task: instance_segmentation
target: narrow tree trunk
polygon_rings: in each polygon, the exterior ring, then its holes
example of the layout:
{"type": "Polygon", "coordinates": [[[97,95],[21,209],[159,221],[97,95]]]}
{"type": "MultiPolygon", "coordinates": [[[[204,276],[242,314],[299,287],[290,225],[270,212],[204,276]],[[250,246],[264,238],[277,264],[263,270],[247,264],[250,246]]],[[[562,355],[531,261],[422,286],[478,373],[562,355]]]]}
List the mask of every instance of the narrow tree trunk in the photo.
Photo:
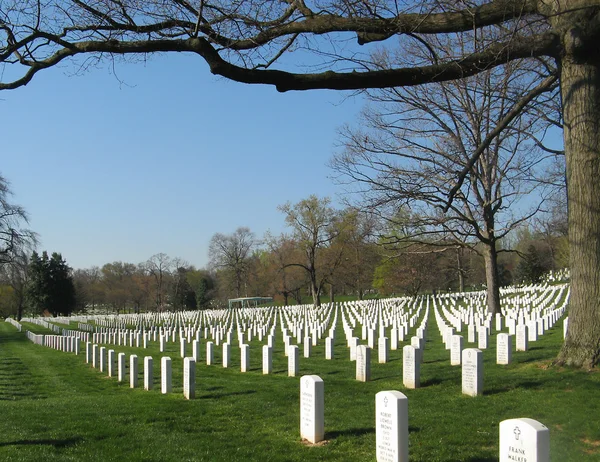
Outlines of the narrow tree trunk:
{"type": "Polygon", "coordinates": [[[330,303],[334,303],[334,285],[332,284],[330,284],[330,303]]]}
{"type": "Polygon", "coordinates": [[[499,281],[497,263],[497,251],[495,245],[495,241],[492,240],[491,243],[484,243],[484,258],[486,274],[487,298],[488,312],[492,314],[500,313],[501,311],[499,287],[499,281]]]}
{"type": "Polygon", "coordinates": [[[463,269],[462,256],[463,248],[459,247],[456,248],[457,264],[457,270],[459,286],[459,292],[464,292],[464,282],[463,269]]]}
{"type": "Polygon", "coordinates": [[[312,291],[313,305],[316,307],[321,307],[320,294],[317,288],[315,287],[313,287],[312,291]]]}
{"type": "Polygon", "coordinates": [[[23,315],[23,311],[24,305],[22,299],[20,298],[18,302],[17,317],[17,321],[19,321],[21,320],[23,315]]]}
{"type": "Polygon", "coordinates": [[[313,304],[315,307],[319,307],[321,305],[320,300],[320,292],[319,287],[316,280],[316,275],[313,270],[310,275],[310,287],[311,293],[313,300],[313,304]]]}
{"type": "Polygon", "coordinates": [[[561,70],[561,88],[563,103],[564,137],[567,171],[569,239],[570,251],[571,283],[568,334],[557,359],[557,364],[588,368],[598,365],[600,358],[600,70],[597,51],[595,55],[589,56],[587,62],[578,63],[568,57],[563,59],[561,70]]]}

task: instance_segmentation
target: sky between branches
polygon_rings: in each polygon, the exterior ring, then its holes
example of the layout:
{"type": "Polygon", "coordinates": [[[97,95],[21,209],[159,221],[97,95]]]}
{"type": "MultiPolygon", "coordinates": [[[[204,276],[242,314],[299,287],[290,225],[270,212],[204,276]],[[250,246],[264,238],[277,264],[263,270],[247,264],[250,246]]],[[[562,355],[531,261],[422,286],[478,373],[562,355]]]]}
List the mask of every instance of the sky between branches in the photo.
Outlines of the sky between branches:
{"type": "Polygon", "coordinates": [[[232,233],[238,226],[248,226],[260,238],[267,229],[276,234],[285,230],[284,216],[275,208],[286,201],[296,202],[312,194],[334,197],[342,191],[328,178],[332,173],[326,165],[335,147],[337,126],[354,120],[362,104],[361,98],[333,91],[277,93],[274,88],[237,84],[211,75],[202,60],[190,56],[172,54],[151,57],[146,63],[120,63],[91,68],[80,75],[73,75],[76,68],[69,64],[45,72],[26,87],[0,94],[5,133],[0,171],[11,183],[14,202],[26,208],[31,218],[30,227],[40,235],[39,249],[60,252],[72,268],[85,268],[119,260],[137,264],[160,252],[184,259],[200,268],[207,264],[209,240],[215,232],[232,233]]]}

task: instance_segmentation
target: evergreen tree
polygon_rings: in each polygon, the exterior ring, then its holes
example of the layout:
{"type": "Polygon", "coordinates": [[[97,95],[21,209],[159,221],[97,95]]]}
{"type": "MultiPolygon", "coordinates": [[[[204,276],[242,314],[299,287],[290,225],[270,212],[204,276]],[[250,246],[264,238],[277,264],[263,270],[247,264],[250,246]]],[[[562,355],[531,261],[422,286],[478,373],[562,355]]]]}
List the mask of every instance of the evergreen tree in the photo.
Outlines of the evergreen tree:
{"type": "Polygon", "coordinates": [[[63,315],[69,315],[72,311],[75,305],[75,289],[71,273],[71,269],[66,263],[61,254],[54,252],[50,258],[45,250],[41,256],[33,252],[29,268],[30,272],[30,279],[27,288],[27,296],[31,309],[36,312],[41,313],[48,312],[54,316],[63,315]]]}
{"type": "Polygon", "coordinates": [[[525,254],[517,267],[517,278],[522,281],[528,283],[537,283],[547,269],[543,267],[537,250],[534,245],[529,245],[525,254]]]}

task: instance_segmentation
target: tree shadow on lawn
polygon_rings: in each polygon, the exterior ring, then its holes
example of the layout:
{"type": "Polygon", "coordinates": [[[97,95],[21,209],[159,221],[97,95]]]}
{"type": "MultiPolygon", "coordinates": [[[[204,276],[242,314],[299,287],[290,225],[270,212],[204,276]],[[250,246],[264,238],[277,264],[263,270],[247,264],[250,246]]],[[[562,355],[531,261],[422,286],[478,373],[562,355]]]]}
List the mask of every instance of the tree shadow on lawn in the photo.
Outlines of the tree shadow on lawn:
{"type": "Polygon", "coordinates": [[[370,380],[374,382],[378,381],[397,378],[402,378],[402,375],[400,374],[396,374],[387,376],[379,377],[376,378],[370,380]]]}
{"type": "Polygon", "coordinates": [[[439,378],[431,378],[421,382],[421,387],[426,387],[443,384],[444,382],[445,381],[439,378]]]}
{"type": "Polygon", "coordinates": [[[225,388],[222,386],[211,386],[213,387],[209,387],[204,390],[207,391],[213,391],[225,388]]]}
{"type": "Polygon", "coordinates": [[[498,460],[497,458],[489,457],[476,457],[474,458],[468,459],[467,462],[497,462],[498,460]]]}
{"type": "Polygon", "coordinates": [[[55,440],[51,439],[29,440],[21,440],[8,442],[4,442],[0,443],[0,447],[11,446],[26,445],[24,446],[35,445],[48,445],[53,446],[56,448],[63,448],[74,445],[82,441],[84,439],[80,437],[74,437],[76,438],[60,439],[55,440]]]}
{"type": "Polygon", "coordinates": [[[345,430],[341,430],[333,431],[326,432],[325,437],[326,440],[330,440],[335,439],[342,436],[347,436],[356,437],[365,435],[375,433],[375,427],[369,428],[354,428],[345,430]]]}
{"type": "Polygon", "coordinates": [[[215,394],[201,395],[203,396],[198,397],[198,399],[218,399],[223,398],[228,396],[232,396],[245,395],[254,394],[257,392],[254,390],[249,390],[245,391],[233,392],[229,393],[215,394]]]}
{"type": "MultiPolygon", "coordinates": [[[[347,436],[356,437],[375,433],[375,427],[370,427],[368,428],[353,428],[345,430],[330,431],[325,433],[325,440],[331,440],[337,438],[341,436],[347,436]]],[[[409,426],[409,433],[416,433],[420,431],[420,427],[409,426]]]]}
{"type": "Polygon", "coordinates": [[[448,363],[450,361],[447,359],[443,359],[429,360],[425,360],[424,358],[423,363],[424,364],[432,364],[437,363],[444,362],[448,363]]]}
{"type": "Polygon", "coordinates": [[[518,389],[529,389],[538,388],[543,385],[543,382],[535,381],[522,381],[515,384],[508,385],[500,387],[493,387],[489,389],[484,390],[483,394],[486,396],[490,395],[494,395],[509,392],[518,389]]]}

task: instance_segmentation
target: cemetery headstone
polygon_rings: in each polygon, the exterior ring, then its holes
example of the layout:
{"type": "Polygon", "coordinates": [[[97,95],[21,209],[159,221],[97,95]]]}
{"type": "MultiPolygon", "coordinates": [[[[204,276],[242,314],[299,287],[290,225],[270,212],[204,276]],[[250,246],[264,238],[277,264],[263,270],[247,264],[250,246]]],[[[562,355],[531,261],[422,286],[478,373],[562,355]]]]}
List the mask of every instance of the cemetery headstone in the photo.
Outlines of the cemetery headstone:
{"type": "Polygon", "coordinates": [[[452,335],[450,341],[451,349],[450,347],[451,353],[451,365],[456,366],[461,365],[461,358],[463,346],[463,337],[460,335],[452,335]]]}
{"type": "Polygon", "coordinates": [[[126,367],[125,359],[126,357],[125,353],[119,353],[117,358],[118,368],[118,381],[121,382],[125,381],[126,367]]]}
{"type": "Polygon", "coordinates": [[[512,336],[506,333],[498,333],[497,338],[496,363],[500,365],[506,365],[510,364],[512,356],[512,336]]]}
{"type": "Polygon", "coordinates": [[[267,345],[263,345],[262,352],[263,356],[262,360],[263,370],[263,374],[271,374],[272,372],[272,348],[267,345]]]}
{"type": "Polygon", "coordinates": [[[313,375],[306,375],[301,378],[300,383],[300,429],[301,437],[314,444],[318,443],[324,439],[324,382],[319,376],[313,375]]]}
{"type": "Polygon", "coordinates": [[[153,386],[153,358],[150,356],[146,356],[144,359],[144,390],[151,390],[153,386]]]}
{"type": "Polygon", "coordinates": [[[420,387],[420,365],[417,354],[418,349],[411,345],[407,345],[403,347],[403,384],[406,388],[413,389],[420,387]]]}
{"type": "Polygon", "coordinates": [[[481,350],[473,348],[464,349],[462,355],[462,393],[471,396],[477,396],[483,394],[483,354],[481,350]]]}
{"type": "Polygon", "coordinates": [[[290,345],[288,348],[288,376],[296,376],[298,373],[299,367],[299,347],[296,345],[290,345]]]}
{"type": "Polygon", "coordinates": [[[161,390],[162,394],[172,393],[172,361],[170,357],[161,357],[161,390]]]}
{"type": "Polygon", "coordinates": [[[184,397],[189,400],[195,398],[195,391],[196,363],[193,358],[184,358],[184,368],[183,387],[184,397]]]}
{"type": "Polygon", "coordinates": [[[500,455],[499,462],[550,462],[550,442],[549,429],[538,421],[528,418],[519,418],[517,419],[511,419],[500,422],[499,430],[500,436],[500,455]]]}
{"type": "Polygon", "coordinates": [[[357,347],[356,360],[356,380],[363,382],[366,382],[370,380],[370,360],[371,348],[365,345],[360,345],[357,347]]]}
{"type": "Polygon", "coordinates": [[[398,391],[383,391],[376,394],[376,458],[377,462],[408,462],[408,400],[406,396],[398,391]]]}
{"type": "Polygon", "coordinates": [[[138,359],[137,355],[131,355],[130,358],[130,387],[135,389],[138,385],[138,359]]]}
{"type": "Polygon", "coordinates": [[[250,367],[249,362],[250,361],[249,346],[248,344],[242,344],[241,347],[241,364],[240,366],[241,372],[248,372],[250,367]]]}
{"type": "Polygon", "coordinates": [[[516,328],[516,351],[528,351],[528,327],[523,324],[519,324],[516,328]]]}

